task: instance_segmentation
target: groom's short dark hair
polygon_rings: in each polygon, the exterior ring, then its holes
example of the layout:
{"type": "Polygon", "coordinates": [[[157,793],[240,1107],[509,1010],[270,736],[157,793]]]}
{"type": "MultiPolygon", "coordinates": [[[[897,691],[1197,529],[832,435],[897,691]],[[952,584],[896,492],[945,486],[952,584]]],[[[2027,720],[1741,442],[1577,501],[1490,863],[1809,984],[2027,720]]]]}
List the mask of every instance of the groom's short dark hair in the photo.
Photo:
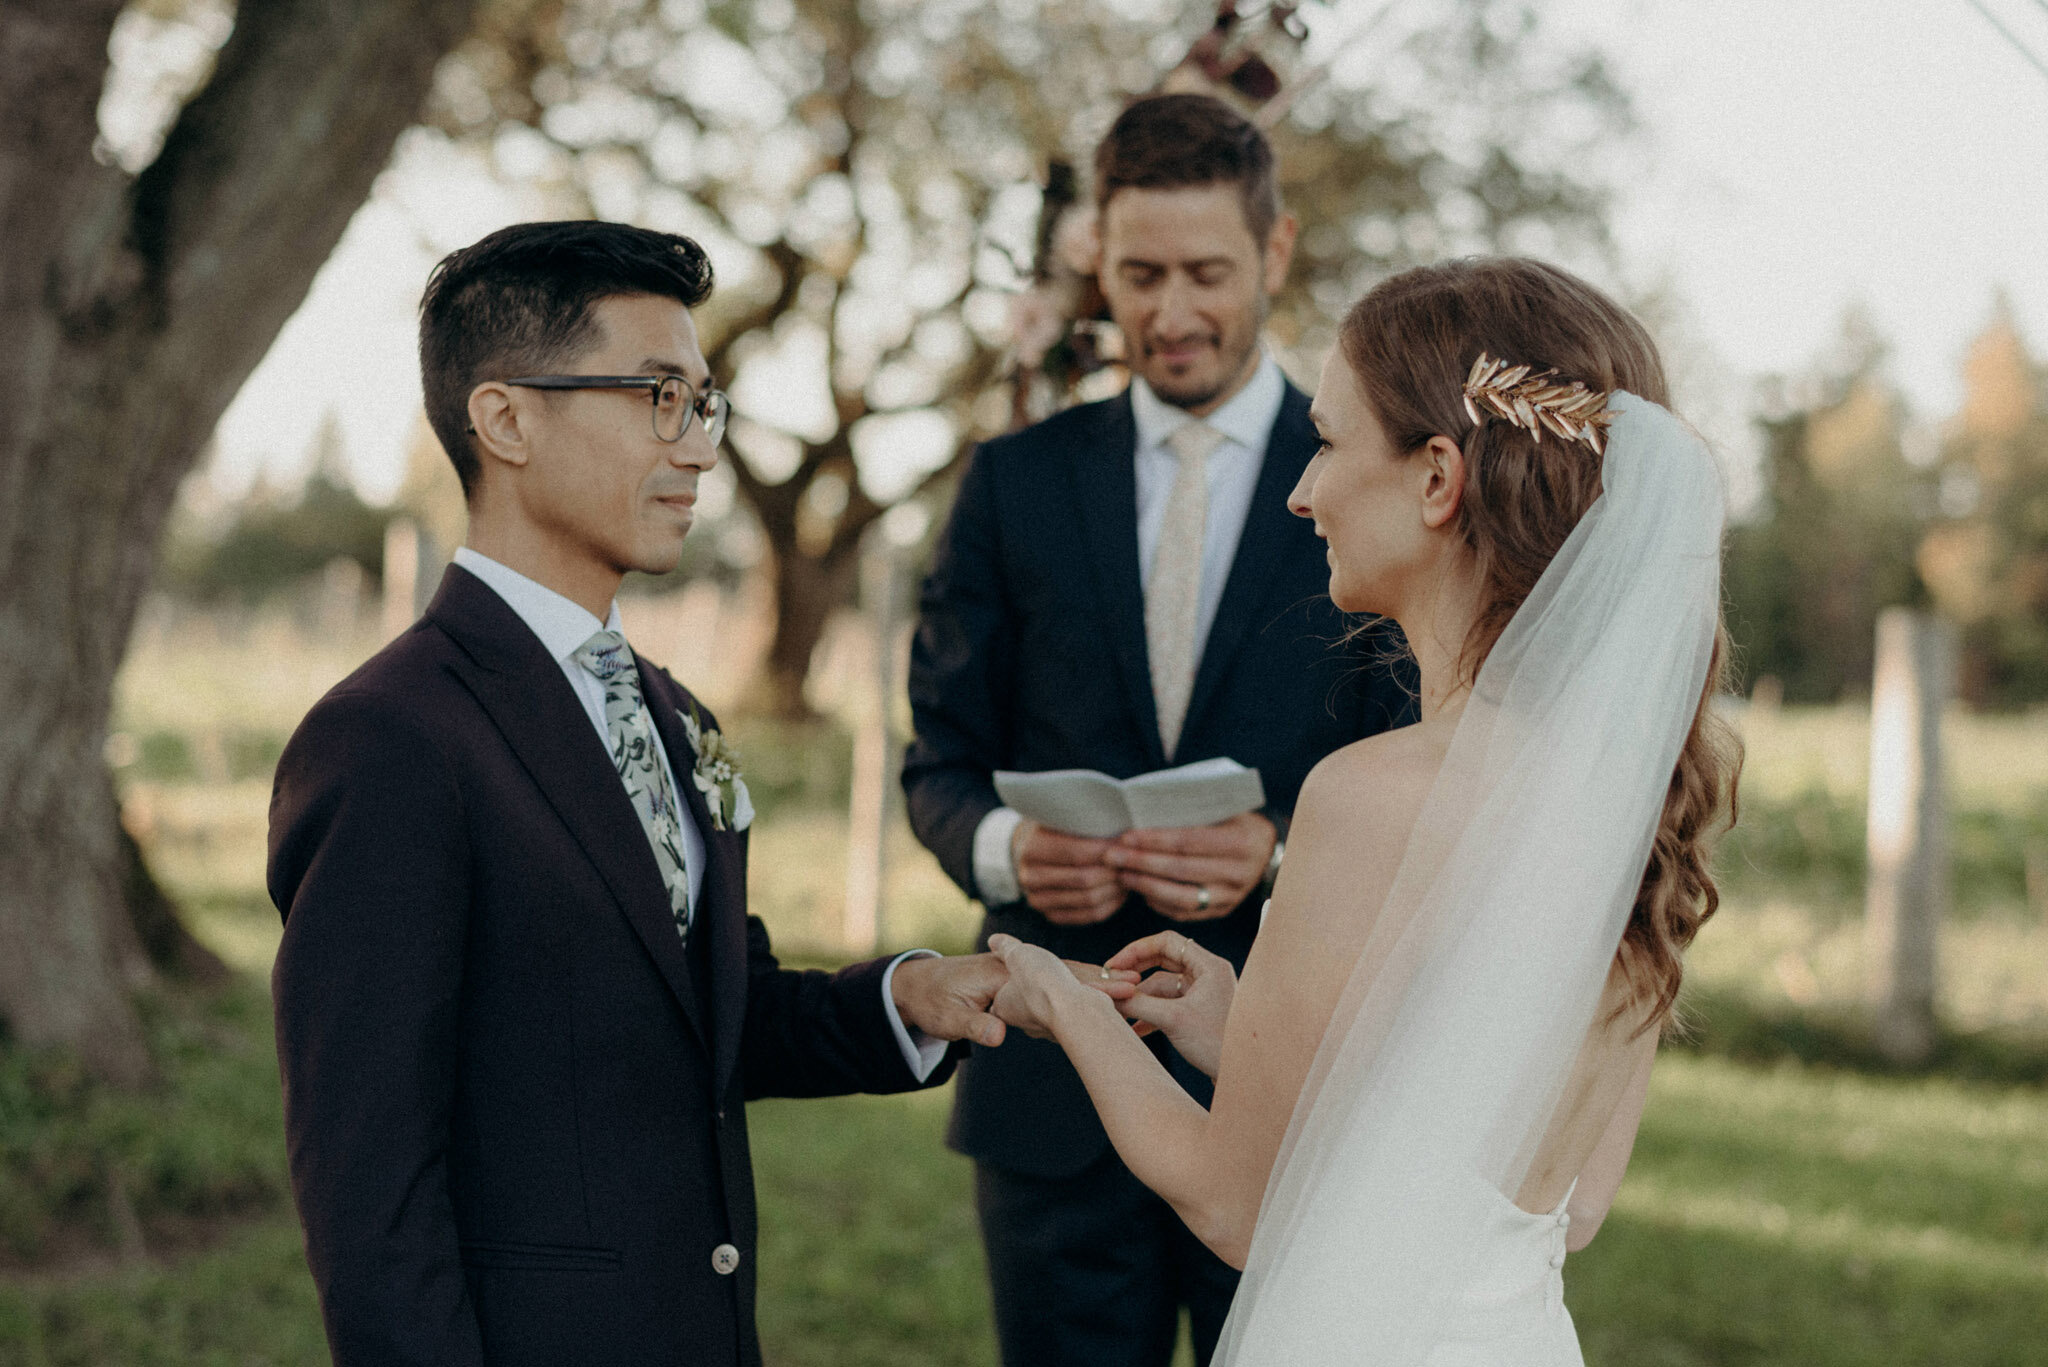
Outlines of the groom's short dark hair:
{"type": "Polygon", "coordinates": [[[1272,146],[1262,131],[1222,101],[1204,94],[1174,93],[1141,98],[1127,107],[1098,145],[1095,155],[1095,199],[1098,212],[1105,210],[1116,191],[1127,188],[1169,189],[1225,183],[1237,186],[1246,221],[1256,241],[1263,246],[1281,210],[1272,146]]]}
{"type": "Polygon", "coordinates": [[[568,362],[597,338],[592,306],[601,298],[641,293],[671,298],[691,308],[711,293],[714,272],[703,248],[687,237],[606,221],[574,220],[517,224],[500,230],[444,258],[431,273],[420,306],[419,359],[427,418],[457,471],[466,497],[472,497],[480,466],[469,432],[468,398],[477,383],[551,371],[568,362]]]}

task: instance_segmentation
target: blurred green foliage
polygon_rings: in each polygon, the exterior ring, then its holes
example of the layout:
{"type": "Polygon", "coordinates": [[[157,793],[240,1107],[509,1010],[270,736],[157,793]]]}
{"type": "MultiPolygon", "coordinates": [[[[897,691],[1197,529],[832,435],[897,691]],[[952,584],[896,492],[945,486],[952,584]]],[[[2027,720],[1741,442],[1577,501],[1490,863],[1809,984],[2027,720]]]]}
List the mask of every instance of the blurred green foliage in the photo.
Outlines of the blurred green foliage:
{"type": "Polygon", "coordinates": [[[1913,559],[1932,500],[1932,475],[1908,462],[1904,452],[1905,406],[1880,377],[1884,345],[1852,317],[1839,356],[1795,395],[1783,393],[1767,398],[1762,427],[1764,498],[1759,516],[1730,532],[1725,567],[1728,619],[1736,645],[1735,666],[1746,691],[1761,675],[1776,677],[1788,702],[1827,702],[1869,690],[1876,616],[1884,606],[1925,606],[1928,598],[1913,559]]]}
{"type": "Polygon", "coordinates": [[[2006,705],[2048,697],[2048,369],[2030,356],[2007,307],[2002,302],[1996,317],[1971,348],[1964,365],[1965,401],[1942,446],[1939,465],[1944,519],[1930,531],[1919,552],[1919,566],[1942,609],[1962,627],[1961,692],[1966,699],[1982,704],[2006,705]]]}
{"type": "Polygon", "coordinates": [[[821,717],[792,722],[778,721],[750,711],[739,711],[730,719],[720,719],[729,740],[737,750],[758,820],[771,819],[777,814],[804,811],[844,812],[851,787],[852,735],[836,721],[821,717]]]}
{"type": "Polygon", "coordinates": [[[19,1049],[0,1039],[0,1265],[29,1263],[86,1248],[183,1241],[205,1222],[271,1208],[286,1189],[282,1166],[281,1111],[267,997],[258,983],[239,980],[223,991],[191,994],[166,988],[143,996],[141,1004],[153,1054],[163,1075],[160,1085],[144,1093],[124,1092],[94,1080],[66,1054],[19,1049]]]}
{"type": "Polygon", "coordinates": [[[364,503],[346,472],[339,421],[331,412],[325,416],[313,439],[311,471],[296,496],[288,500],[260,492],[239,502],[226,526],[207,533],[179,527],[166,540],[160,568],[160,586],[191,601],[253,604],[295,585],[339,558],[354,562],[371,582],[381,578],[385,528],[393,511],[364,503]]]}
{"type": "Polygon", "coordinates": [[[254,604],[313,575],[338,558],[355,562],[372,582],[381,575],[385,525],[391,513],[364,503],[351,486],[317,473],[307,481],[297,501],[288,505],[257,502],[244,505],[218,539],[174,538],[167,546],[161,570],[161,585],[186,598],[202,602],[254,604]]]}
{"type": "MultiPolygon", "coordinates": [[[[1725,892],[1754,893],[1769,889],[1801,899],[1820,914],[1830,909],[1861,909],[1866,867],[1866,808],[1861,798],[1832,792],[1816,783],[1787,798],[1744,795],[1740,823],[1722,840],[1714,865],[1725,892]]],[[[2027,904],[2030,858],[2038,871],[2048,859],[2048,789],[2041,789],[2027,808],[1953,806],[1949,813],[1951,912],[1964,916],[2027,904]]]]}
{"type": "Polygon", "coordinates": [[[271,730],[234,728],[197,737],[184,731],[155,729],[136,736],[133,763],[120,766],[127,777],[159,782],[177,782],[200,778],[224,781],[271,777],[288,737],[271,730]],[[211,748],[207,763],[202,763],[202,752],[211,748]]]}
{"type": "Polygon", "coordinates": [[[2010,707],[2048,699],[2048,371],[2031,357],[2002,304],[1965,361],[1963,406],[1939,434],[1911,425],[1903,403],[1882,376],[1884,345],[1866,325],[1851,317],[1839,352],[1808,377],[1766,396],[1762,426],[1764,499],[1756,517],[1731,529],[1725,565],[1727,607],[1738,678],[1745,692],[1766,676],[1776,679],[1787,702],[1827,702],[1868,694],[1876,613],[1888,605],[1935,609],[1961,627],[1958,696],[1976,706],[2010,707]]]}

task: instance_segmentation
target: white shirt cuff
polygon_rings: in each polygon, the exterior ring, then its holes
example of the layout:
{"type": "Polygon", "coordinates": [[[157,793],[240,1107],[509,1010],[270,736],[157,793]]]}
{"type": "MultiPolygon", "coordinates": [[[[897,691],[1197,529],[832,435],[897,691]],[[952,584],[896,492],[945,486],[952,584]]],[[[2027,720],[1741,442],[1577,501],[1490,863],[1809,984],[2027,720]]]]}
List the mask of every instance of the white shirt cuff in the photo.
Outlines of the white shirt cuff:
{"type": "Polygon", "coordinates": [[[929,949],[918,949],[902,953],[885,968],[881,987],[885,1013],[905,1063],[916,1080],[921,1083],[927,1080],[944,1056],[948,1041],[932,1038],[920,1030],[913,1032],[904,1023],[894,1002],[892,989],[893,977],[897,967],[909,958],[942,957],[929,949]]]}
{"type": "Polygon", "coordinates": [[[1020,900],[1022,892],[1017,876],[1011,847],[1014,835],[1023,818],[1015,809],[1000,807],[986,814],[976,829],[972,846],[972,870],[977,893],[985,907],[1001,906],[1020,900]]]}

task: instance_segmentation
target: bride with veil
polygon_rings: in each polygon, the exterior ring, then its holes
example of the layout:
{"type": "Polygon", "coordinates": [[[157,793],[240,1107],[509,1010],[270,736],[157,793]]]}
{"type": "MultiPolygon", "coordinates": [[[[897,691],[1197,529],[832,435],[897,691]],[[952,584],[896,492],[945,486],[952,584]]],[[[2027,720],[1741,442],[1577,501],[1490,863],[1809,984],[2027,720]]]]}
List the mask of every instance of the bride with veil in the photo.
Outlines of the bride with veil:
{"type": "Polygon", "coordinates": [[[1708,707],[1724,649],[1718,606],[1723,494],[1710,453],[1670,412],[1656,348],[1636,319],[1579,279],[1533,260],[1478,259],[1413,270],[1384,281],[1349,311],[1311,409],[1323,444],[1289,501],[1329,544],[1331,598],[1344,610],[1395,618],[1420,666],[1422,721],[1329,755],[1302,789],[1282,873],[1243,979],[1172,931],[1128,947],[1109,968],[1159,969],[1123,1004],[1083,987],[1046,951],[998,936],[991,943],[1012,973],[995,1009],[1014,1025],[1058,1040],[1075,1064],[1122,1158],[1219,1254],[1245,1271],[1217,1359],[1234,1367],[1356,1363],[1442,1367],[1562,1367],[1582,1361],[1561,1288],[1565,1254],[1589,1241],[1618,1189],[1681,976],[1680,954],[1717,902],[1704,841],[1732,806],[1738,748],[1708,707]],[[1175,1084],[1124,1018],[1162,1030],[1218,1083],[1206,1112],[1175,1084]]]}

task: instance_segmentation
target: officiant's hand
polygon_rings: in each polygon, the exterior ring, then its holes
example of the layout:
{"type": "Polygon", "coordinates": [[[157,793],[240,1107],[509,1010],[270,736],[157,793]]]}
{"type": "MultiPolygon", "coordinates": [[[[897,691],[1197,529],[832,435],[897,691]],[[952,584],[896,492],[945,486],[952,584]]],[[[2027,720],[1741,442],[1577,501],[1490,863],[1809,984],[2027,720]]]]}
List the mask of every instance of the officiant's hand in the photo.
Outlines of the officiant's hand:
{"type": "Polygon", "coordinates": [[[1141,1035],[1162,1030],[1181,1056],[1211,1079],[1216,1078],[1224,1033],[1238,980],[1230,961],[1203,948],[1178,931],[1165,931],[1131,943],[1107,961],[1104,967],[1111,972],[1135,972],[1146,974],[1133,994],[1121,1001],[1121,1009],[1141,1035]]]}
{"type": "Polygon", "coordinates": [[[1132,830],[1110,843],[1105,859],[1118,872],[1120,887],[1139,894],[1160,915],[1183,922],[1218,919],[1232,912],[1262,882],[1278,837],[1271,819],[1253,811],[1210,826],[1132,830]]]}
{"type": "Polygon", "coordinates": [[[1025,818],[1012,837],[1012,854],[1020,887],[1027,903],[1052,923],[1062,925],[1088,925],[1108,919],[1122,905],[1128,894],[1116,871],[1104,859],[1114,842],[1069,835],[1025,818]]]}

